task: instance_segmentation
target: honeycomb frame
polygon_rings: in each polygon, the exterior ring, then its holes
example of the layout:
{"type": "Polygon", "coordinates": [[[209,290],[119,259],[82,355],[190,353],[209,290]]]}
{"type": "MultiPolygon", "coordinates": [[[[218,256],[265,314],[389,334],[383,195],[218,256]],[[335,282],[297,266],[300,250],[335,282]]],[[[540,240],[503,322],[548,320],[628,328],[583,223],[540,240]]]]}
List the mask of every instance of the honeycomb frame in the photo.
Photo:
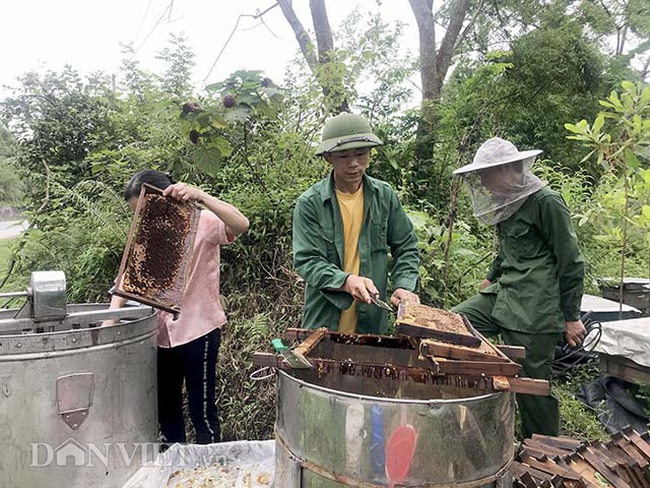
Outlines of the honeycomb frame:
{"type": "Polygon", "coordinates": [[[200,210],[195,204],[188,202],[181,202],[171,197],[162,195],[162,190],[147,184],[143,184],[132,221],[129,235],[120,266],[115,294],[178,315],[189,275],[199,218],[200,210]]]}

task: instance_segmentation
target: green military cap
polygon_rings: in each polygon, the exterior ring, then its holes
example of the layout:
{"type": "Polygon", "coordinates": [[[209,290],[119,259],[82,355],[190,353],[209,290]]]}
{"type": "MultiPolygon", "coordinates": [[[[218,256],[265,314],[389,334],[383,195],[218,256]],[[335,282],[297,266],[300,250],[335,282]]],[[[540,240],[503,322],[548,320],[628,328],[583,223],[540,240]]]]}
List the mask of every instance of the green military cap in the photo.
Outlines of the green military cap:
{"type": "Polygon", "coordinates": [[[322,133],[322,141],[316,151],[316,155],[321,155],[325,153],[334,152],[366,147],[376,147],[384,143],[373,133],[369,123],[364,116],[344,112],[331,118],[325,123],[322,133]]]}

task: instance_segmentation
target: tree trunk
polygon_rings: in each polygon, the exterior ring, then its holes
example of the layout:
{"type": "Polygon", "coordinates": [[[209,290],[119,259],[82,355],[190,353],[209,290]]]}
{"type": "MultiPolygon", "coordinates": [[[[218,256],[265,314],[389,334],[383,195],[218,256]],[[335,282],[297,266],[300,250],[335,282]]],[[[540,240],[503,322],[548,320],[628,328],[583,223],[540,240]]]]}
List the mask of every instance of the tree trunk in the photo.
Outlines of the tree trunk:
{"type": "Polygon", "coordinates": [[[437,87],[438,69],[436,46],[435,25],[432,9],[433,0],[409,0],[418,27],[419,35],[420,68],[421,72],[422,94],[422,100],[439,100],[440,92],[437,87]]]}
{"type": "Polygon", "coordinates": [[[308,65],[313,72],[317,69],[318,61],[314,50],[314,46],[309,35],[296,15],[292,7],[292,0],[278,0],[278,4],[291,27],[294,33],[298,43],[308,65]]]}
{"type": "Polygon", "coordinates": [[[318,49],[318,57],[320,64],[324,64],[330,61],[330,54],[334,47],[333,38],[331,29],[328,18],[325,4],[325,0],[310,0],[310,8],[312,16],[312,20],[314,25],[318,49]]]}
{"type": "Polygon", "coordinates": [[[435,20],[433,16],[433,0],[409,0],[419,30],[419,42],[422,90],[422,101],[439,101],[444,80],[450,67],[454,51],[459,42],[462,28],[468,11],[469,0],[455,0],[450,18],[443,38],[439,50],[436,50],[435,20]]]}
{"type": "Polygon", "coordinates": [[[278,0],[278,4],[292,29],[307,63],[312,73],[322,88],[325,97],[327,110],[334,114],[349,110],[343,80],[338,77],[333,77],[327,70],[328,65],[331,61],[331,53],[334,49],[333,37],[326,10],[325,0],[310,0],[310,9],[315,30],[317,46],[317,55],[313,41],[293,10],[291,0],[278,0]]]}
{"type": "Polygon", "coordinates": [[[437,93],[439,98],[444,80],[451,65],[451,61],[455,50],[460,40],[459,36],[468,11],[469,4],[469,0],[457,0],[454,5],[444,38],[439,49],[437,65],[437,93]]]}
{"type": "Polygon", "coordinates": [[[650,54],[646,59],[641,70],[640,71],[642,81],[643,79],[644,81],[650,72],[650,54]]]}
{"type": "MultiPolygon", "coordinates": [[[[415,147],[415,155],[418,161],[426,165],[432,161],[435,141],[434,137],[437,117],[437,106],[441,96],[442,87],[450,66],[455,49],[459,42],[464,21],[468,11],[469,0],[455,0],[447,27],[439,49],[436,49],[436,22],[433,15],[433,0],[409,0],[412,11],[415,17],[419,33],[419,46],[422,93],[422,102],[415,147]]],[[[466,28],[462,35],[469,29],[466,28]]]]}

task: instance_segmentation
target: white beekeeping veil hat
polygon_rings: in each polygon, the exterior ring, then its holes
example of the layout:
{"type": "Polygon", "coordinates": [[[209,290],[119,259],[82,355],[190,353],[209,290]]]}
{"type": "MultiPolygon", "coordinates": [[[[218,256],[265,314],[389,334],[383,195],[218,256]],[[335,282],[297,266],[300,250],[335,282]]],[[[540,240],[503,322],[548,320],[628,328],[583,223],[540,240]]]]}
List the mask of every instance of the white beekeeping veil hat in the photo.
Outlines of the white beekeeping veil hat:
{"type": "Polygon", "coordinates": [[[510,217],[522,206],[526,198],[547,184],[531,173],[531,167],[541,150],[519,151],[511,142],[496,137],[485,141],[478,150],[471,164],[466,165],[454,171],[454,174],[461,175],[468,185],[474,208],[474,215],[482,222],[489,225],[493,225],[510,217]]]}

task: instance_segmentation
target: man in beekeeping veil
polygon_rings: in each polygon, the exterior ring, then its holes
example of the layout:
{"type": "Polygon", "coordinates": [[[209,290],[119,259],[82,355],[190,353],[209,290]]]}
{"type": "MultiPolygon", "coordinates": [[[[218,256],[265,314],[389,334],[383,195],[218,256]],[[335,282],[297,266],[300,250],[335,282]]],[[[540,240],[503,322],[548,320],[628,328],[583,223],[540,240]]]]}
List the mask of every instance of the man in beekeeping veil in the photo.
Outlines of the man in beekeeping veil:
{"type": "MultiPolygon", "coordinates": [[[[475,216],[483,223],[497,226],[499,249],[492,266],[481,286],[480,293],[454,307],[453,311],[465,315],[478,330],[489,336],[500,335],[506,344],[526,347],[526,357],[522,362],[524,375],[532,378],[550,379],[556,345],[563,335],[571,347],[579,344],[585,336],[585,328],[580,319],[580,308],[583,291],[584,264],[567,206],[562,197],[531,172],[531,167],[541,150],[520,151],[510,142],[497,137],[487,140],[479,149],[471,163],[453,172],[463,177],[470,191],[475,216]]],[[[528,438],[534,433],[559,435],[559,407],[557,398],[518,394],[517,399],[522,419],[523,434],[528,438]]]]}

